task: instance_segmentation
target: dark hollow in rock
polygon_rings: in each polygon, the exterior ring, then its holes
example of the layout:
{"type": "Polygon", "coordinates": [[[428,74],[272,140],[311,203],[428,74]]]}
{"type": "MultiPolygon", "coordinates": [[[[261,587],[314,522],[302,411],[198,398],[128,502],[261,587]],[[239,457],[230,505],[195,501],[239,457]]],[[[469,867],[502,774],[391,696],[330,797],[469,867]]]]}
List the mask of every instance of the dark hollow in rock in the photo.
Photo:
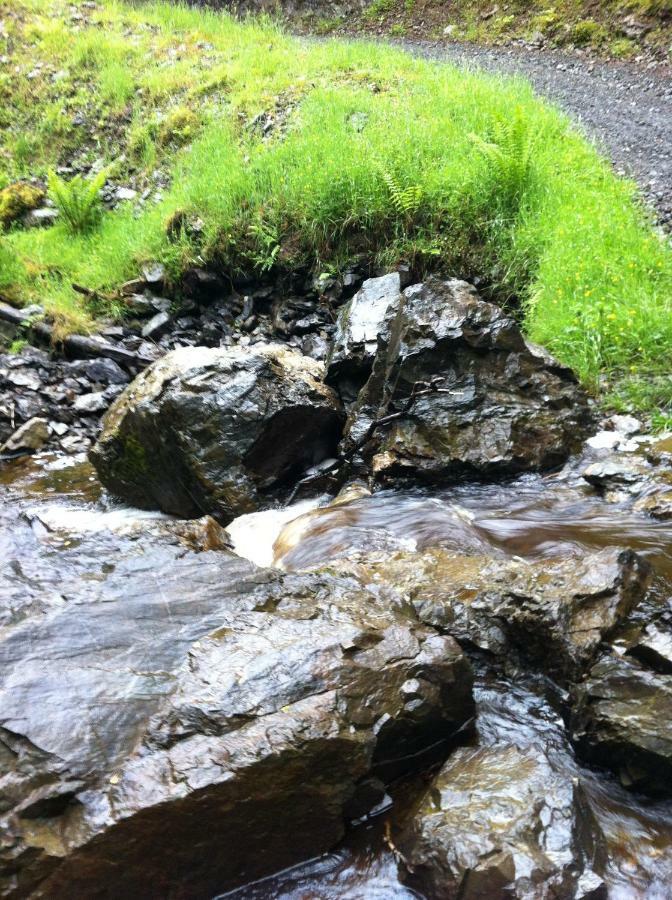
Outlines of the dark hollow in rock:
{"type": "Polygon", "coordinates": [[[427,480],[452,479],[464,475],[498,477],[517,472],[542,469],[561,464],[588,433],[593,424],[587,398],[568,369],[525,341],[515,321],[499,308],[481,300],[473,287],[465,282],[432,278],[399,292],[398,275],[368,281],[342,312],[328,366],[327,381],[339,390],[349,409],[342,450],[347,454],[361,456],[378,481],[408,478],[427,480]]]}
{"type": "Polygon", "coordinates": [[[333,391],[321,382],[321,364],[279,345],[256,345],[249,349],[182,348],[168,354],[136,378],[105,416],[102,433],[90,456],[105,487],[141,508],[157,508],[186,518],[211,512],[224,522],[269,504],[271,495],[310,467],[334,455],[342,425],[341,407],[333,391]]]}

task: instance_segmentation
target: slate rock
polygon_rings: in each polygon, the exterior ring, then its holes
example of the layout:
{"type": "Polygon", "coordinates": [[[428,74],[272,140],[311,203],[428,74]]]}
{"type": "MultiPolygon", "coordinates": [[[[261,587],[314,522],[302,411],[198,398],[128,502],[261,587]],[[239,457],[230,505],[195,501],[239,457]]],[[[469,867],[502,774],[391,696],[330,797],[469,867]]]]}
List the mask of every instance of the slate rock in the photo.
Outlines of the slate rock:
{"type": "MultiPolygon", "coordinates": [[[[153,541],[146,532],[142,542],[103,533],[90,535],[45,557],[39,536],[17,542],[25,577],[17,579],[9,566],[0,575],[0,758],[4,769],[0,789],[0,891],[4,896],[81,897],[209,897],[330,849],[343,835],[347,810],[367,809],[381,798],[371,787],[371,777],[387,781],[415,764],[419,754],[457,731],[474,716],[469,662],[454,641],[416,624],[409,612],[364,589],[353,580],[332,575],[288,576],[259,569],[223,551],[199,553],[153,541]]],[[[29,524],[19,519],[18,526],[31,535],[29,524]]]]}
{"type": "Polygon", "coordinates": [[[672,796],[672,675],[662,674],[631,658],[608,653],[594,665],[586,679],[576,688],[574,709],[571,721],[572,737],[581,756],[590,762],[608,767],[616,772],[624,786],[656,795],[672,796]]]}
{"type": "Polygon", "coordinates": [[[104,420],[103,432],[91,455],[103,483],[113,492],[142,508],[158,508],[187,518],[210,513],[227,522],[241,514],[272,504],[274,496],[310,467],[334,455],[342,423],[342,413],[336,395],[320,381],[323,369],[317,362],[280,346],[256,344],[253,348],[182,348],[171,352],[137,377],[111,408],[104,420]]]}

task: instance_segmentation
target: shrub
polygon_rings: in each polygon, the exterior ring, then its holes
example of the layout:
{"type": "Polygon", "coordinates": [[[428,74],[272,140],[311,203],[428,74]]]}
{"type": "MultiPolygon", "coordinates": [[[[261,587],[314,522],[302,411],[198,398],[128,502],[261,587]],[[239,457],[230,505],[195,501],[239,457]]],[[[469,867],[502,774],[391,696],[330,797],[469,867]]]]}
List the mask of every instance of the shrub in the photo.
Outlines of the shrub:
{"type": "Polygon", "coordinates": [[[51,171],[48,176],[49,193],[67,227],[72,233],[81,234],[90,232],[100,221],[102,209],[99,193],[107,178],[107,170],[103,170],[90,181],[79,175],[75,175],[68,183],[51,171]]]}

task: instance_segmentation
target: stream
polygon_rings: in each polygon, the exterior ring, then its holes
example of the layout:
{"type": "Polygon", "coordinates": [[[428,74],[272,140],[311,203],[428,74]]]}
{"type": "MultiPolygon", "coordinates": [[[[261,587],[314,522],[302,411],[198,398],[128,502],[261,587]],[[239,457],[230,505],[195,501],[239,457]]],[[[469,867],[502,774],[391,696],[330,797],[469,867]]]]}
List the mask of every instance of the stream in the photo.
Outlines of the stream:
{"type": "MultiPolygon", "coordinates": [[[[273,563],[288,571],[305,570],[363,553],[418,552],[435,547],[527,559],[565,558],[603,547],[629,547],[650,559],[656,575],[645,604],[667,603],[672,583],[672,526],[633,513],[627,505],[603,500],[580,479],[580,462],[575,460],[558,474],[525,477],[493,485],[464,484],[438,491],[388,490],[320,508],[317,501],[304,501],[287,510],[274,510],[238,519],[229,529],[237,553],[259,563],[273,563]]],[[[8,566],[10,591],[28,588],[44,607],[64,602],[63,585],[103,582],[114,566],[99,560],[152,553],[163,543],[178,540],[170,516],[126,508],[108,498],[84,458],[43,455],[6,462],[0,474],[0,555],[8,566]]],[[[557,690],[548,682],[525,674],[505,680],[477,662],[477,745],[485,748],[509,740],[523,747],[543,746],[559,771],[579,781],[603,836],[607,856],[602,873],[612,898],[669,898],[672,881],[672,804],[626,792],[610,774],[580,766],[568,742],[557,690]]],[[[353,827],[337,850],[267,879],[221,895],[236,900],[343,900],[390,900],[422,896],[398,881],[393,834],[428,788],[431,771],[392,786],[379,814],[353,827]]]]}

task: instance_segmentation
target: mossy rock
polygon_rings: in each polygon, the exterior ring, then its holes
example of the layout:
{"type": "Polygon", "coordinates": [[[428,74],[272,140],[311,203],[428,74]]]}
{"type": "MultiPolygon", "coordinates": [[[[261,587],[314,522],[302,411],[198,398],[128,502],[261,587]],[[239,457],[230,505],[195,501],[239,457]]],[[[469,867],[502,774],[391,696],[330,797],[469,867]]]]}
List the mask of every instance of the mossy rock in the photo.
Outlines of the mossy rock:
{"type": "Polygon", "coordinates": [[[24,182],[17,182],[9,185],[0,191],[0,227],[7,228],[18,220],[26,213],[41,206],[46,196],[44,189],[24,182]]]}

